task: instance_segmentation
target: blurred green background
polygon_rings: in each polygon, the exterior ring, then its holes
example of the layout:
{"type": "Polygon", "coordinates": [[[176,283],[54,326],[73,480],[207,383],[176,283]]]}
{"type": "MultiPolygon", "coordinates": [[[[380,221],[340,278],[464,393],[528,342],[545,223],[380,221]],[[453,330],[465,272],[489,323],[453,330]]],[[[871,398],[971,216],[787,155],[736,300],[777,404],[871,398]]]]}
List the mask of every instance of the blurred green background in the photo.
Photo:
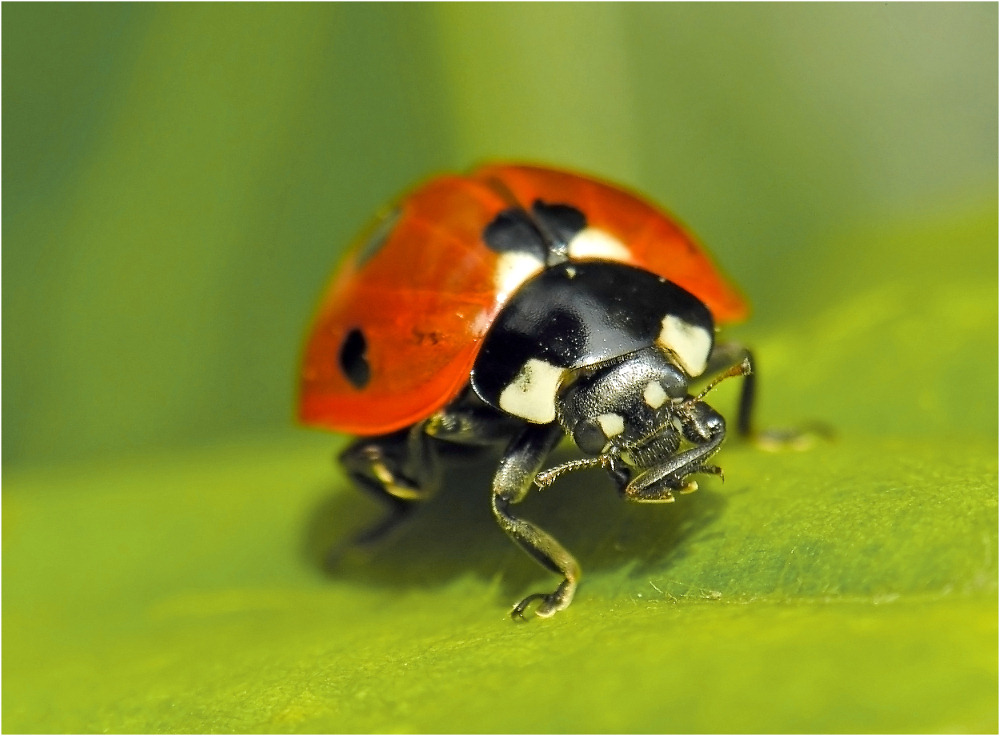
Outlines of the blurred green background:
{"type": "MultiPolygon", "coordinates": [[[[780,326],[791,309],[836,307],[837,288],[825,303],[801,302],[801,283],[828,266],[830,245],[870,222],[891,223],[995,202],[997,187],[996,7],[991,4],[434,5],[13,4],[3,9],[3,197],[4,459],[6,467],[115,456],[149,448],[201,445],[221,437],[289,426],[298,351],[312,308],[342,250],[381,205],[429,174],[494,159],[536,160],[593,172],[646,192],[689,223],[753,299],[759,329],[780,326]]],[[[961,259],[944,244],[913,259],[961,259]]],[[[867,254],[848,250],[834,256],[861,267],[867,254]]]]}
{"type": "MultiPolygon", "coordinates": [[[[996,3],[702,4],[16,4],[3,4],[3,731],[36,732],[368,732],[997,731],[997,380],[998,16],[996,3]],[[624,507],[600,477],[579,474],[525,508],[578,554],[587,574],[576,604],[551,621],[512,626],[505,606],[551,581],[497,531],[486,505],[489,465],[461,474],[393,544],[328,576],[319,571],[319,553],[377,513],[328,462],[340,439],[297,429],[292,422],[297,358],[313,306],[343,250],[379,207],[428,175],[498,159],[537,161],[587,171],[641,190],[687,222],[750,297],[755,315],[735,332],[758,349],[763,424],[824,420],[838,437],[803,454],[767,455],[732,442],[719,457],[728,477],[667,508],[624,507]]],[[[732,406],[734,386],[721,386],[715,405],[732,406]]]]}

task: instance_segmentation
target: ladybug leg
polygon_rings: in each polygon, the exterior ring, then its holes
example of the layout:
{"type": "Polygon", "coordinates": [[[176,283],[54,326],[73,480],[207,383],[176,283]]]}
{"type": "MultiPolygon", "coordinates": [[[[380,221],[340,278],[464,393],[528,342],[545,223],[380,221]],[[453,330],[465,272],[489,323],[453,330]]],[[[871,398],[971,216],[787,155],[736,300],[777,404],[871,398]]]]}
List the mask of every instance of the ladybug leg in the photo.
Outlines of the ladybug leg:
{"type": "Polygon", "coordinates": [[[632,470],[617,456],[610,456],[606,470],[617,488],[621,496],[625,496],[627,488],[632,478],[632,470]]]}
{"type": "Polygon", "coordinates": [[[523,618],[525,610],[536,601],[541,601],[536,611],[537,616],[548,617],[566,608],[571,602],[581,574],[578,563],[552,536],[533,524],[515,516],[510,511],[510,507],[524,499],[533,486],[535,478],[545,460],[563,436],[563,430],[555,423],[544,425],[528,425],[510,442],[501,460],[493,482],[492,507],[494,515],[502,529],[524,550],[546,568],[564,577],[562,582],[552,593],[537,593],[524,598],[511,611],[512,618],[523,618]]]}
{"type": "Polygon", "coordinates": [[[387,506],[388,512],[384,518],[355,537],[353,541],[354,545],[367,546],[382,538],[409,516],[417,502],[425,500],[436,491],[440,481],[440,462],[422,421],[405,430],[387,435],[356,440],[341,453],[339,461],[358,487],[387,506]]]}
{"type": "Polygon", "coordinates": [[[813,446],[818,439],[832,440],[834,433],[830,427],[820,422],[813,422],[803,427],[756,429],[753,417],[757,392],[757,378],[755,360],[751,351],[742,343],[725,342],[716,344],[709,358],[705,375],[717,373],[739,363],[744,360],[748,360],[751,366],[751,371],[745,375],[740,396],[736,425],[736,431],[740,437],[751,441],[757,448],[769,451],[798,450],[806,450],[813,446]]]}
{"type": "Polygon", "coordinates": [[[693,473],[703,473],[717,475],[722,475],[721,468],[705,463],[718,450],[725,437],[724,429],[704,443],[677,455],[669,462],[634,477],[623,490],[623,494],[628,501],[640,503],[671,503],[675,501],[674,493],[687,494],[695,491],[698,487],[696,482],[686,478],[693,473]]]}
{"type": "Polygon", "coordinates": [[[425,432],[434,439],[454,444],[473,447],[481,447],[494,446],[509,439],[524,423],[520,420],[501,413],[485,405],[473,395],[435,414],[426,421],[425,432]]]}
{"type": "Polygon", "coordinates": [[[447,458],[450,451],[459,452],[492,446],[511,437],[523,423],[491,409],[474,397],[466,396],[447,408],[405,430],[387,435],[357,439],[341,453],[339,460],[357,487],[387,507],[386,515],[371,527],[364,530],[352,540],[352,546],[368,546],[380,540],[408,518],[419,503],[433,495],[440,485],[442,460],[447,458]]]}

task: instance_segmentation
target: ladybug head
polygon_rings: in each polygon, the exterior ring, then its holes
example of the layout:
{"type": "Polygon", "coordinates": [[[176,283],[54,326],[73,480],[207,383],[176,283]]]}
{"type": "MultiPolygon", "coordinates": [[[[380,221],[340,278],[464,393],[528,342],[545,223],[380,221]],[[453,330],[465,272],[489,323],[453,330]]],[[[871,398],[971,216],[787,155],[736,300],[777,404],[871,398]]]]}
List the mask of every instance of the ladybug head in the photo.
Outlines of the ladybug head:
{"type": "MultiPolygon", "coordinates": [[[[630,494],[639,489],[654,493],[663,489],[685,488],[687,475],[697,472],[716,472],[703,464],[720,446],[725,436],[726,426],[722,416],[702,400],[707,390],[695,397],[688,394],[689,378],[671,357],[655,345],[635,352],[619,360],[581,375],[562,392],[558,401],[558,420],[582,452],[595,458],[596,462],[584,462],[586,466],[599,464],[607,468],[629,487],[630,494]],[[693,449],[681,449],[686,441],[693,449]]],[[[553,469],[550,482],[560,473],[575,468],[553,469]]]]}

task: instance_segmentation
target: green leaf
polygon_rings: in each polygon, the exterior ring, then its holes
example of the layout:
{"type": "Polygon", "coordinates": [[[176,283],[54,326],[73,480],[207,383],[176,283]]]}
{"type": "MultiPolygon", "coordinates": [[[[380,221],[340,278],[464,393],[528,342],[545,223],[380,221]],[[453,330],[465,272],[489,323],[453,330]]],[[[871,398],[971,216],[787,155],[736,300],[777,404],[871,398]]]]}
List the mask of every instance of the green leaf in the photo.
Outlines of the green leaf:
{"type": "Polygon", "coordinates": [[[373,555],[325,577],[313,561],[324,536],[335,538],[373,516],[374,508],[342,487],[327,495],[324,445],[223,448],[198,457],[138,463],[130,467],[8,477],[4,501],[4,730],[58,732],[338,731],[355,732],[991,731],[996,727],[996,463],[993,443],[845,438],[807,453],[772,455],[733,445],[723,453],[728,478],[666,507],[623,506],[599,476],[563,481],[524,508],[577,552],[586,579],[571,609],[549,620],[515,624],[505,614],[517,597],[555,583],[505,539],[486,511],[487,467],[452,474],[450,485],[400,536],[373,555]]]}

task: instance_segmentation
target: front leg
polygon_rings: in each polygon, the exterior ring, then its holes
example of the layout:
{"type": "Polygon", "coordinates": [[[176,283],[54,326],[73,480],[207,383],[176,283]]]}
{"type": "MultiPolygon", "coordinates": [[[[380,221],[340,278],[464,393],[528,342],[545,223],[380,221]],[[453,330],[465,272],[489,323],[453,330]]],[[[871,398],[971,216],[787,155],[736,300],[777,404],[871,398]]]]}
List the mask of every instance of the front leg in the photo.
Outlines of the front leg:
{"type": "Polygon", "coordinates": [[[673,492],[688,493],[697,490],[697,483],[687,478],[694,473],[722,475],[722,469],[706,462],[718,451],[725,437],[725,423],[723,418],[704,404],[696,404],[693,408],[686,435],[689,441],[700,440],[699,444],[685,451],[672,456],[632,478],[624,489],[624,496],[630,501],[644,503],[667,503],[675,501],[673,492]],[[703,436],[696,436],[694,426],[703,436]]]}
{"type": "Polygon", "coordinates": [[[511,441],[501,460],[493,482],[492,507],[494,515],[502,529],[523,549],[543,566],[555,573],[562,575],[563,581],[553,592],[532,594],[518,603],[510,613],[513,618],[523,618],[525,610],[535,601],[542,601],[536,610],[536,615],[546,618],[566,608],[571,602],[581,574],[578,562],[551,535],[533,524],[515,516],[510,511],[510,506],[523,500],[533,486],[535,478],[545,460],[563,436],[563,430],[555,423],[545,425],[529,425],[511,441]]]}

